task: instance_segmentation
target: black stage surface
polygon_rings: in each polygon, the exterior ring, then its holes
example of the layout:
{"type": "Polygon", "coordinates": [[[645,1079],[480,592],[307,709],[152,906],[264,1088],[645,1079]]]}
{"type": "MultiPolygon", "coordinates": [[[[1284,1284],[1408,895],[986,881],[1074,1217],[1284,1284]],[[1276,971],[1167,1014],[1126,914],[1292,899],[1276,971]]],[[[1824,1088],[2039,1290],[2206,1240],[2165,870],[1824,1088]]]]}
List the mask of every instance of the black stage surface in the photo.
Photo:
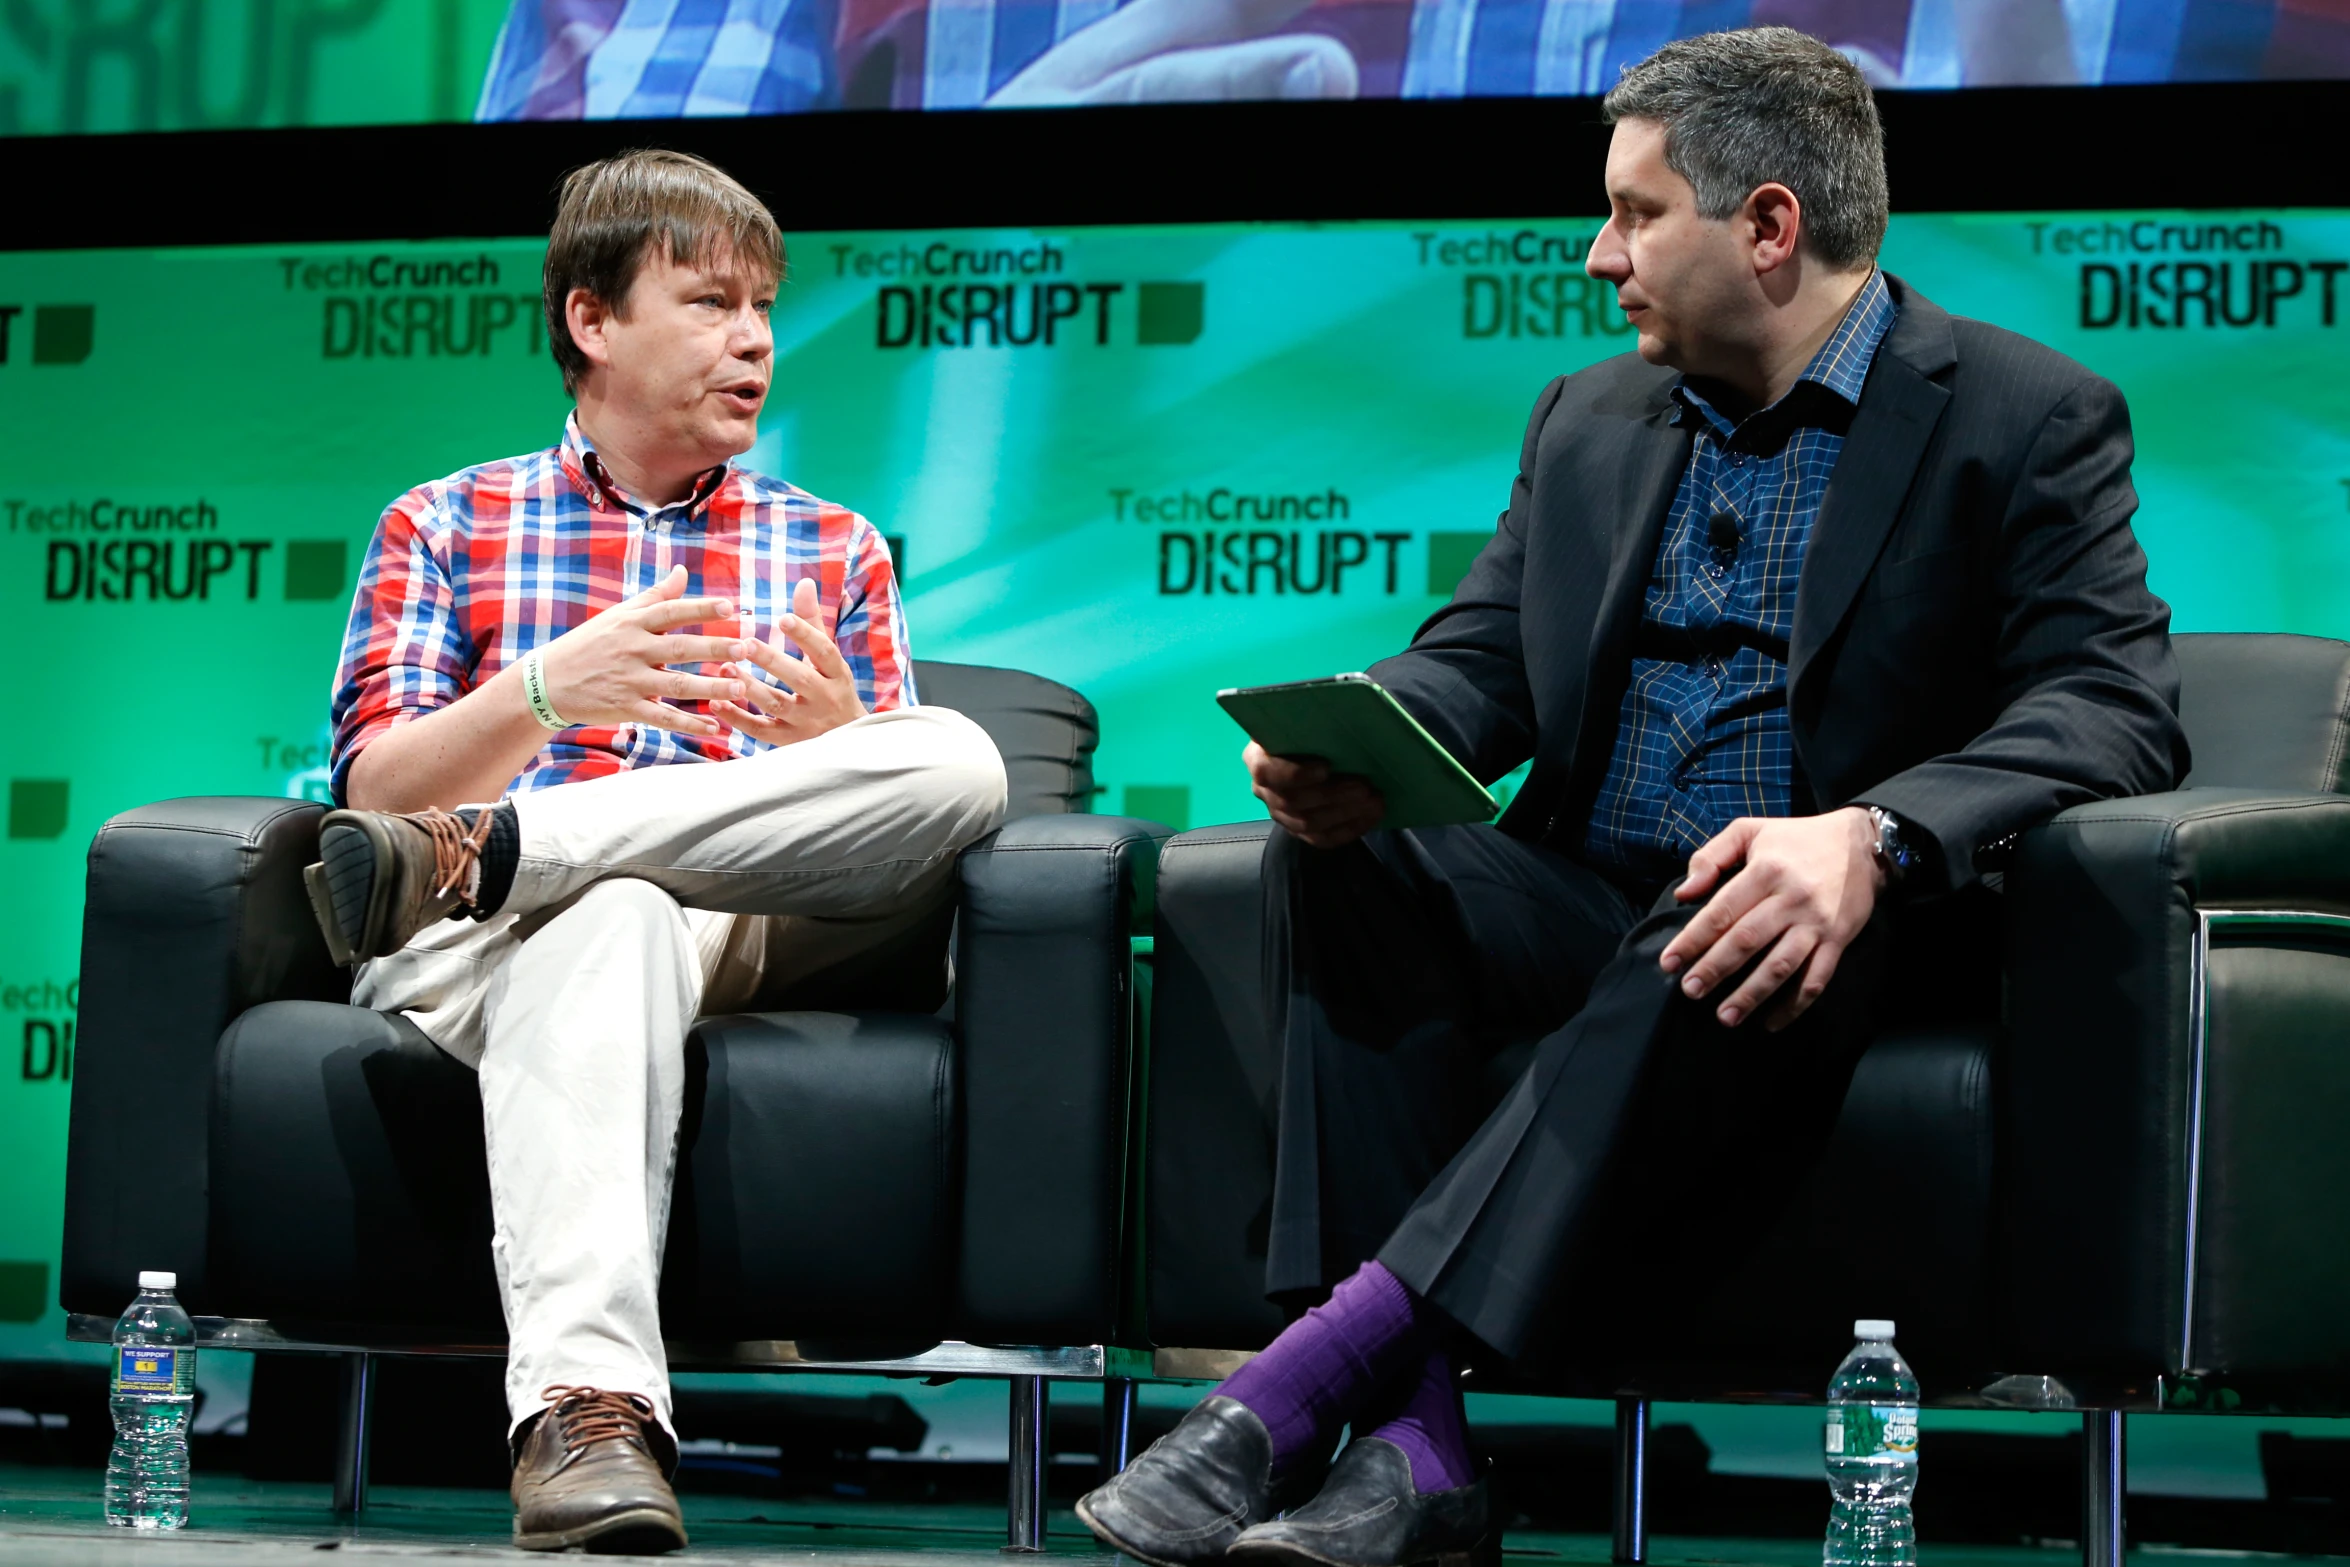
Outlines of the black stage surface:
{"type": "MultiPolygon", "coordinates": [[[[191,1528],[180,1535],[129,1537],[98,1520],[98,1475],[92,1471],[0,1465],[0,1567],[117,1567],[227,1567],[231,1564],[317,1561],[316,1552],[333,1550],[367,1558],[540,1560],[507,1546],[505,1498],[495,1491],[378,1487],[363,1524],[340,1524],[330,1516],[325,1485],[198,1475],[191,1528]]],[[[878,1504],[845,1500],[689,1495],[683,1499],[693,1547],[663,1560],[680,1564],[752,1559],[843,1567],[945,1567],[1003,1562],[1001,1508],[981,1502],[878,1504]]],[[[1702,1563],[1750,1564],[1754,1567],[1811,1567],[1820,1559],[1817,1539],[1665,1538],[1652,1539],[1650,1560],[1662,1567],[1702,1563]]],[[[2048,1547],[1926,1546],[1921,1567],[2051,1567],[2077,1558],[2077,1551],[2048,1547]]],[[[1508,1555],[1513,1564],[1608,1562],[1610,1541],[1605,1535],[1532,1533],[1510,1537],[1508,1555]]],[[[1046,1557],[1112,1563],[1119,1559],[1095,1546],[1063,1506],[1052,1515],[1046,1557]]]]}

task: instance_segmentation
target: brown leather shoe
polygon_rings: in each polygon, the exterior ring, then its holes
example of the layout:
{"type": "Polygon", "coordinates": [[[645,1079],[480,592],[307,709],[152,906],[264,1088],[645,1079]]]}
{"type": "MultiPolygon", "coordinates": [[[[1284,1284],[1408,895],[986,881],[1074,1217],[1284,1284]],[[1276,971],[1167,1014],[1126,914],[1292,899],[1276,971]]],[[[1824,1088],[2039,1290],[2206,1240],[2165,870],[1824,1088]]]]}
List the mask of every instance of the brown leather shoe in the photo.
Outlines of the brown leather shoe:
{"type": "Polygon", "coordinates": [[[675,1443],[653,1417],[652,1404],[642,1396],[574,1386],[554,1386],[541,1393],[551,1406],[525,1432],[515,1462],[511,1491],[515,1507],[513,1544],[526,1550],[561,1550],[577,1547],[596,1553],[656,1554],[685,1547],[687,1540],[679,1506],[664,1473],[675,1466],[675,1443]]]}
{"type": "Polygon", "coordinates": [[[310,900],[333,959],[348,966],[396,952],[435,920],[472,908],[481,850],[491,831],[493,811],[482,808],[471,825],[454,813],[433,809],[407,814],[351,810],[331,810],[320,821],[321,860],[304,871],[310,900]]]}

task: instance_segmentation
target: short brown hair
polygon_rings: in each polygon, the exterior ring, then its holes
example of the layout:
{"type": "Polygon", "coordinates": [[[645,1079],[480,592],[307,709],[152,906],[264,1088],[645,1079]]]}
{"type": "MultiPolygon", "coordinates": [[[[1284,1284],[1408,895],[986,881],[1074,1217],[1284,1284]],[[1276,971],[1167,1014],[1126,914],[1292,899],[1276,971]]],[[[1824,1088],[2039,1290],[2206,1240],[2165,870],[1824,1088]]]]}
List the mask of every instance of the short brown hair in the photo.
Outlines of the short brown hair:
{"type": "Polygon", "coordinates": [[[1881,124],[1866,77],[1852,61],[1822,42],[1785,27],[1763,27],[1701,35],[1667,44],[1639,64],[1627,67],[1602,104],[1607,122],[1643,119],[1663,126],[1665,162],[1693,185],[1699,215],[1716,222],[1734,215],[1757,187],[1774,182],[1786,185],[1803,205],[1802,244],[1837,271],[1857,269],[1873,262],[1886,231],[1889,202],[1881,124]]]}
{"type": "Polygon", "coordinates": [[[707,264],[723,253],[740,267],[781,280],[785,258],[783,238],[768,208],[733,177],[702,158],[669,150],[639,149],[578,168],[565,176],[544,262],[542,292],[551,350],[570,394],[576,395],[589,364],[569,332],[566,301],[573,288],[584,288],[615,311],[621,310],[640,268],[656,246],[667,260],[680,265],[707,264]]]}

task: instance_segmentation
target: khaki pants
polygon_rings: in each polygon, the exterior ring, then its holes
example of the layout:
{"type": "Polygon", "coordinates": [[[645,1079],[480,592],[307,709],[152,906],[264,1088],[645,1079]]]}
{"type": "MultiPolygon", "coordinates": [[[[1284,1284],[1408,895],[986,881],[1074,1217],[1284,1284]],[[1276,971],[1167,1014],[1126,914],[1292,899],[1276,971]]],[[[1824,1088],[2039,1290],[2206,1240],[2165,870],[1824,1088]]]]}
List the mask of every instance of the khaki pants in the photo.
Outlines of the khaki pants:
{"type": "Polygon", "coordinates": [[[909,929],[951,896],[956,853],[1001,823],[1007,792],[1002,762],[983,730],[952,710],[915,707],[874,714],[817,738],[742,760],[641,769],[515,797],[521,851],[512,893],[488,922],[444,921],[358,973],[354,1003],[403,1015],[480,1073],[494,1219],[493,1250],[509,1334],[508,1403],[516,1423],[539,1410],[545,1387],[578,1383],[646,1395],[667,1424],[671,1405],[656,1301],[684,1088],[683,1041],[696,1016],[740,1010],[909,929]]]}

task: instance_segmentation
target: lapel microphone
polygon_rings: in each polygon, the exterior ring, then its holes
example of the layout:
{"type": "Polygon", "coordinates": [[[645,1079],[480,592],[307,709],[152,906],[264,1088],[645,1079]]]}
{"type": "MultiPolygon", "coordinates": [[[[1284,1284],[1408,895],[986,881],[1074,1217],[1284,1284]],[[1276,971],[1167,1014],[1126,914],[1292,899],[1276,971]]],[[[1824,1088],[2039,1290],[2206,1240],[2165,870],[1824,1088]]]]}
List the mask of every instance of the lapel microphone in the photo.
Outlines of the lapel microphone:
{"type": "Polygon", "coordinates": [[[1716,551],[1727,553],[1735,551],[1741,539],[1740,520],[1734,512],[1725,510],[1713,513],[1708,522],[1708,535],[1711,546],[1716,551]]]}

